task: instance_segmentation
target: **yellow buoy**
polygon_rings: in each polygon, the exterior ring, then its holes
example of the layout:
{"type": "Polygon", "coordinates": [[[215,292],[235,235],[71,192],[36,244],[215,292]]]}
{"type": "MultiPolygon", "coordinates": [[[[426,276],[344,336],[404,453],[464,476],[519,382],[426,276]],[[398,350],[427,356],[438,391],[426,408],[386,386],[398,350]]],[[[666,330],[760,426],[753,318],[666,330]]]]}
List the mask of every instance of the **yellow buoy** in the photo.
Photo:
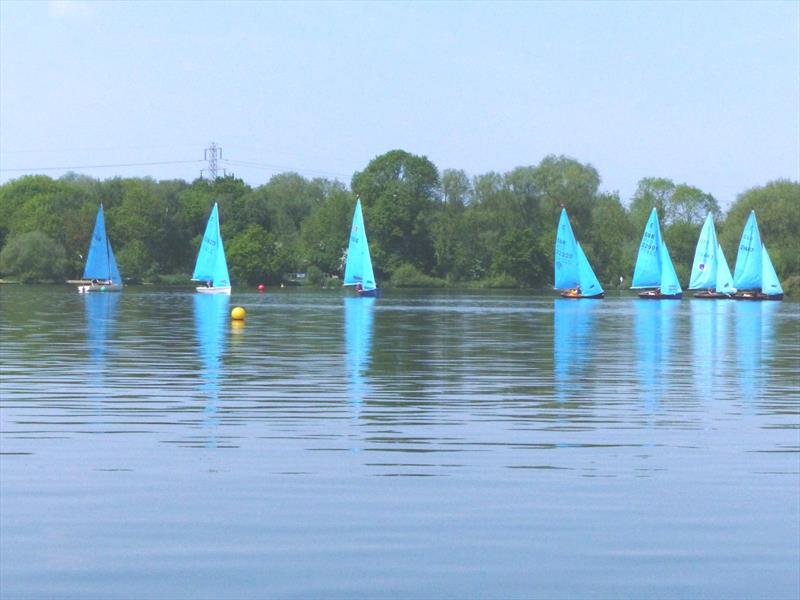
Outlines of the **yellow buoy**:
{"type": "Polygon", "coordinates": [[[231,318],[234,320],[244,320],[246,313],[245,308],[236,306],[232,309],[231,314],[231,318]]]}

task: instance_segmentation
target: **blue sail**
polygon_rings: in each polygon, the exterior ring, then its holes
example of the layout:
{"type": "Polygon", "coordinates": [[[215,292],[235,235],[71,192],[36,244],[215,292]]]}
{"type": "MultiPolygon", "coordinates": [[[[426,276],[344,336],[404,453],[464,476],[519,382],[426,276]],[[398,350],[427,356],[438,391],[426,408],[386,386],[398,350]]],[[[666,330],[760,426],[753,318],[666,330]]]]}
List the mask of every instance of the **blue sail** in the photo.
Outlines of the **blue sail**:
{"type": "Polygon", "coordinates": [[[762,245],[762,293],[769,295],[781,295],[784,293],[776,272],[773,265],[766,248],[766,246],[762,245]]]}
{"type": "Polygon", "coordinates": [[[200,281],[211,281],[214,287],[229,287],[230,283],[228,269],[219,224],[218,207],[216,202],[208,221],[204,236],[198,254],[192,279],[200,281]]]}
{"type": "Polygon", "coordinates": [[[374,290],[376,286],[372,263],[370,256],[368,242],[365,230],[360,198],[356,204],[352,223],[347,255],[343,286],[361,284],[364,291],[374,290]]]}
{"type": "Polygon", "coordinates": [[[581,294],[585,296],[591,296],[603,293],[604,291],[585,255],[580,244],[577,242],[578,264],[578,277],[581,294]]]}
{"type": "Polygon", "coordinates": [[[733,279],[721,246],[718,243],[716,258],[717,264],[716,273],[715,291],[718,293],[733,294],[736,290],[733,284],[733,279]]]}
{"type": "Polygon", "coordinates": [[[573,232],[565,209],[562,208],[557,233],[554,252],[554,288],[559,289],[570,289],[578,287],[579,275],[577,242],[573,232]]]}
{"type": "Polygon", "coordinates": [[[661,273],[660,290],[663,295],[672,295],[682,293],[682,289],[677,275],[672,262],[666,244],[662,241],[660,246],[661,266],[661,273]]]}
{"type": "Polygon", "coordinates": [[[95,225],[87,255],[85,267],[83,274],[83,279],[96,279],[104,281],[110,281],[116,285],[120,285],[122,280],[105,227],[103,207],[101,203],[97,213],[95,225]]]}
{"type": "Polygon", "coordinates": [[[662,284],[661,265],[661,247],[662,243],[657,211],[653,208],[645,228],[638,254],[632,282],[632,288],[653,288],[658,287],[662,284]]]}
{"type": "Polygon", "coordinates": [[[717,278],[717,260],[716,256],[718,243],[715,229],[711,213],[706,219],[701,231],[696,248],[692,267],[690,277],[689,289],[709,289],[715,287],[717,278]]]}
{"type": "Polygon", "coordinates": [[[743,231],[737,255],[734,277],[734,287],[740,290],[762,289],[762,245],[754,210],[750,215],[743,231]]]}

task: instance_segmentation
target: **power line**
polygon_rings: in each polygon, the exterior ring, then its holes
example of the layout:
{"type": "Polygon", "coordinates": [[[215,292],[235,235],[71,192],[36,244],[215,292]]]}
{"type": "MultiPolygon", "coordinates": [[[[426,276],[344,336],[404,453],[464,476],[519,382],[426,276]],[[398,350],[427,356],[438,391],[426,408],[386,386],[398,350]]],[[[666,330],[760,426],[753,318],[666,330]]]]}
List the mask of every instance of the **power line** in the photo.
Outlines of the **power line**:
{"type": "Polygon", "coordinates": [[[0,168],[0,172],[42,171],[55,170],[68,170],[81,169],[104,168],[128,167],[141,166],[151,166],[194,163],[205,162],[202,160],[196,159],[194,160],[170,161],[147,162],[137,163],[103,164],[97,165],[64,166],[54,167],[39,167],[17,168],[0,168]]]}
{"type": "Polygon", "coordinates": [[[228,164],[241,166],[271,171],[290,171],[310,173],[314,174],[345,177],[350,177],[347,174],[327,171],[307,169],[293,167],[282,165],[274,165],[258,163],[254,162],[228,159],[223,159],[220,161],[228,164]]]}
{"type": "Polygon", "coordinates": [[[216,178],[217,163],[223,163],[231,165],[275,172],[295,172],[334,177],[348,178],[350,175],[344,173],[294,167],[283,165],[268,164],[251,161],[221,158],[221,149],[213,143],[206,151],[204,159],[186,160],[141,162],[85,165],[57,166],[49,166],[18,168],[0,168],[0,172],[13,172],[68,171],[73,170],[130,167],[184,164],[194,164],[204,162],[209,162],[209,169],[203,169],[203,171],[209,170],[212,180],[216,178]]]}
{"type": "Polygon", "coordinates": [[[192,147],[196,148],[200,143],[185,143],[183,144],[157,145],[134,146],[124,147],[86,147],[64,148],[26,149],[12,149],[0,148],[0,154],[6,155],[9,154],[49,153],[68,152],[103,151],[109,152],[137,150],[166,149],[192,147]]]}

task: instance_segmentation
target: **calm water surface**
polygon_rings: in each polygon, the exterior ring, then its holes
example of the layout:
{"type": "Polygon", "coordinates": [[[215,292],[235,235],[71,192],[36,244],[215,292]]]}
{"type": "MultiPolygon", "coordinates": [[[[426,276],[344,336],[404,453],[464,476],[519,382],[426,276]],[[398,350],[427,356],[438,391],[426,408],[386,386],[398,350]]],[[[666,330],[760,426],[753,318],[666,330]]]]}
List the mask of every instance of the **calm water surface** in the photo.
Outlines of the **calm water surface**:
{"type": "Polygon", "coordinates": [[[575,598],[799,598],[800,588],[800,305],[722,301],[648,302],[616,297],[597,302],[502,294],[388,294],[377,301],[310,292],[234,293],[231,299],[133,287],[120,294],[79,295],[71,288],[1,286],[0,291],[2,351],[0,429],[0,597],[11,598],[227,598],[294,597],[575,598]],[[247,308],[247,322],[238,327],[227,318],[234,304],[247,308]]]}

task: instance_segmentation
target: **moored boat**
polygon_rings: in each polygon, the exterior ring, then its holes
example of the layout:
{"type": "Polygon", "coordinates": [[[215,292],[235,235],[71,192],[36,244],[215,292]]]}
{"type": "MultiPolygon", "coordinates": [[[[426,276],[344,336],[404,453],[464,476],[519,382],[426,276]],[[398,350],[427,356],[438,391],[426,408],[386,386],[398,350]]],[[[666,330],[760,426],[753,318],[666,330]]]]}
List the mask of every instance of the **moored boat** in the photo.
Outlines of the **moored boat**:
{"type": "Polygon", "coordinates": [[[560,297],[575,299],[603,299],[604,291],[597,278],[580,244],[575,237],[565,209],[562,208],[558,226],[554,255],[554,288],[561,290],[560,297]]]}
{"type": "Polygon", "coordinates": [[[738,291],[733,297],[738,300],[782,300],[784,293],[766,247],[762,242],[756,218],[755,212],[751,211],[743,231],[738,250],[734,278],[734,285],[738,291]]]}
{"type": "Polygon", "coordinates": [[[666,245],[662,238],[656,209],[653,208],[645,228],[638,254],[633,276],[632,289],[652,288],[638,294],[639,298],[656,300],[675,299],[682,299],[682,290],[666,245]]]}
{"type": "Polygon", "coordinates": [[[696,248],[690,276],[689,289],[702,290],[692,295],[695,299],[730,299],[735,291],[732,281],[732,277],[723,252],[718,242],[712,217],[710,213],[706,219],[700,234],[696,248]]]}

